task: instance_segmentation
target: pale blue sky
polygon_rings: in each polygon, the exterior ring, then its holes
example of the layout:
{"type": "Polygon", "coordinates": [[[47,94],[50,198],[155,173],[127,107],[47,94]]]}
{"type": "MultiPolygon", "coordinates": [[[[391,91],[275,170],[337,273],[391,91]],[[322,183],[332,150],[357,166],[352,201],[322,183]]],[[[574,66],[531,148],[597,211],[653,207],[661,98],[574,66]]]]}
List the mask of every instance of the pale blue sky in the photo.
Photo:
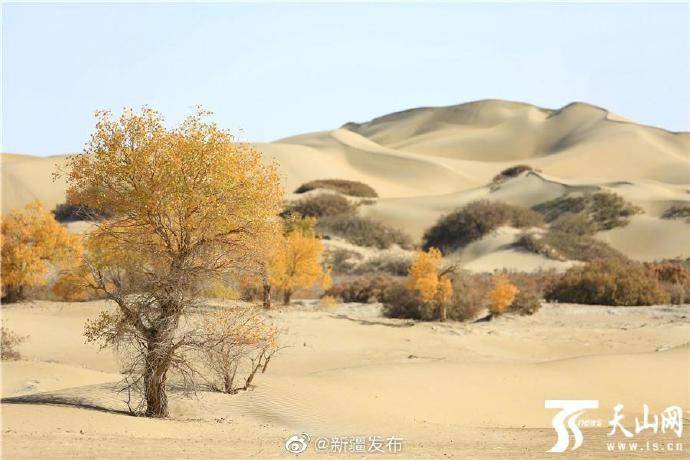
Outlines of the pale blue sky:
{"type": "Polygon", "coordinates": [[[197,103],[215,112],[215,119],[224,127],[243,130],[245,140],[268,141],[295,134],[337,127],[348,121],[364,121],[379,115],[418,106],[445,105],[486,98],[505,98],[556,108],[575,100],[591,102],[634,120],[672,130],[688,130],[690,121],[689,10],[688,4],[348,4],[232,4],[45,4],[3,5],[3,151],[44,155],[80,151],[94,126],[93,110],[150,104],[175,123],[197,103]]]}

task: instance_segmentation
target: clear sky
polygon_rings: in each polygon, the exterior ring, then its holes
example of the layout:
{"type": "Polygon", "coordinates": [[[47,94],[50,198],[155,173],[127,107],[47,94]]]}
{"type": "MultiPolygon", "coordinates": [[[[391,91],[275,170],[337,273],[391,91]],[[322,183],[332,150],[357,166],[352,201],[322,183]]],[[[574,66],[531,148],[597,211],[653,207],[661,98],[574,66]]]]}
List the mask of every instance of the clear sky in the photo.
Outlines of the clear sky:
{"type": "Polygon", "coordinates": [[[689,4],[347,4],[228,4],[4,4],[2,21],[3,79],[3,151],[45,155],[80,151],[94,126],[93,111],[105,108],[118,111],[124,106],[151,105],[164,113],[169,121],[176,122],[197,103],[213,111],[220,126],[242,131],[243,140],[269,141],[295,134],[337,127],[348,121],[364,121],[379,115],[418,106],[445,105],[486,98],[504,98],[557,108],[575,100],[593,103],[636,121],[678,131],[690,129],[689,4]]]}

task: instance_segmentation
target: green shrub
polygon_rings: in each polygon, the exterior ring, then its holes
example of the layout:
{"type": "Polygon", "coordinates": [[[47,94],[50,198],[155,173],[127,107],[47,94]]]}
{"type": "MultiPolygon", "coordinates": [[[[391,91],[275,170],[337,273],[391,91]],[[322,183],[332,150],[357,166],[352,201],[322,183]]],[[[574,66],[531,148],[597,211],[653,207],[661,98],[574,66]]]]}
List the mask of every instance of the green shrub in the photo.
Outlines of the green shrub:
{"type": "Polygon", "coordinates": [[[342,214],[351,215],[355,213],[356,207],[346,198],[341,195],[330,193],[321,194],[301,199],[288,205],[283,213],[283,216],[297,213],[305,217],[312,217],[319,218],[338,215],[342,214]]]}
{"type": "Polygon", "coordinates": [[[301,185],[295,191],[295,193],[299,194],[318,189],[326,189],[335,191],[346,195],[358,197],[374,198],[378,197],[377,192],[370,186],[361,182],[339,179],[324,179],[322,180],[314,180],[301,185]]]}
{"type": "Polygon", "coordinates": [[[572,214],[583,214],[592,225],[595,231],[606,230],[627,225],[630,217],[641,212],[640,208],[626,201],[620,196],[612,192],[602,191],[594,193],[589,193],[579,196],[563,196],[553,200],[536,205],[533,209],[542,214],[548,222],[552,222],[567,213],[572,214]]]}
{"type": "Polygon", "coordinates": [[[690,223],[690,204],[685,204],[681,205],[674,205],[665,211],[661,216],[661,218],[666,219],[686,219],[686,221],[690,223]]]}
{"type": "Polygon", "coordinates": [[[365,303],[373,301],[381,301],[384,297],[384,292],[394,284],[392,278],[384,275],[378,275],[374,276],[369,276],[359,277],[349,281],[345,281],[335,284],[326,291],[323,295],[341,299],[344,303],[365,303]]]}
{"type": "Polygon", "coordinates": [[[546,299],[561,302],[622,306],[663,304],[669,302],[669,297],[654,274],[640,263],[618,259],[597,259],[582,266],[572,267],[546,292],[546,299]]]}
{"type": "Polygon", "coordinates": [[[534,168],[528,165],[523,164],[510,167],[503,170],[491,180],[493,184],[498,184],[503,182],[507,180],[518,176],[526,171],[536,171],[540,172],[540,170],[534,168]]]}
{"type": "Polygon", "coordinates": [[[387,249],[396,244],[401,247],[409,249],[413,246],[410,237],[404,233],[372,219],[353,215],[342,215],[329,216],[319,219],[316,228],[320,235],[324,235],[340,237],[358,246],[375,247],[381,249],[387,249]]]}
{"type": "Polygon", "coordinates": [[[427,230],[423,237],[423,248],[427,250],[432,247],[436,247],[445,254],[449,253],[485,236],[501,226],[508,225],[519,228],[535,227],[543,225],[543,218],[537,213],[532,210],[499,202],[480,200],[468,204],[462,208],[448,215],[441,217],[435,225],[427,230]]]}

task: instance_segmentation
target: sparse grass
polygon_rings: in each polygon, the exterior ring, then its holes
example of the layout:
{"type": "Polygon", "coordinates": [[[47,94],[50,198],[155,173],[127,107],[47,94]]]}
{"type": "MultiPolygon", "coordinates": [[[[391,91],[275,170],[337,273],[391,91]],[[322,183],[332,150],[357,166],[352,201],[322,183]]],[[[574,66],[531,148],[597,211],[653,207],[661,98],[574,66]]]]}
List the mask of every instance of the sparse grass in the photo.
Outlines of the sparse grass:
{"type": "Polygon", "coordinates": [[[340,237],[355,245],[383,249],[387,249],[396,244],[402,248],[408,249],[412,247],[412,241],[408,235],[398,230],[372,219],[353,215],[342,214],[320,218],[316,226],[317,232],[321,235],[340,237]]]}
{"type": "Polygon", "coordinates": [[[361,182],[341,179],[324,179],[320,180],[314,180],[301,185],[295,191],[295,193],[299,194],[318,189],[326,189],[335,191],[347,195],[356,197],[373,198],[379,197],[378,196],[377,192],[370,186],[361,182]]]}
{"type": "Polygon", "coordinates": [[[542,226],[544,222],[541,215],[529,209],[510,205],[504,203],[485,200],[480,200],[468,204],[462,208],[448,215],[441,217],[435,225],[427,230],[423,237],[423,249],[435,247],[447,254],[485,236],[503,225],[509,225],[518,228],[525,228],[542,226]]]}
{"type": "Polygon", "coordinates": [[[576,196],[568,195],[536,205],[532,208],[543,215],[548,222],[552,222],[567,213],[584,215],[593,226],[595,232],[606,230],[627,225],[631,216],[643,212],[640,208],[626,201],[619,195],[605,191],[576,196]]]}

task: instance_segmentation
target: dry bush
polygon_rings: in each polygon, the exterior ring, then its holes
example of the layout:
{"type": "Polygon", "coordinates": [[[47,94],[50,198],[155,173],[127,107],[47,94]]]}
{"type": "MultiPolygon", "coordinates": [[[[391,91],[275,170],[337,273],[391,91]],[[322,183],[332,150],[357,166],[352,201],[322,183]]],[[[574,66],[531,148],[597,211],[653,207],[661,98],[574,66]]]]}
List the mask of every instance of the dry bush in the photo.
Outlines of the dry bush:
{"type": "Polygon", "coordinates": [[[531,252],[543,255],[549,258],[562,261],[569,260],[589,261],[601,258],[610,258],[625,259],[624,255],[611,247],[606,243],[595,238],[587,234],[582,235],[563,231],[550,228],[545,234],[539,235],[532,233],[523,233],[516,242],[516,246],[521,247],[531,252]]]}
{"type": "Polygon", "coordinates": [[[503,182],[507,180],[518,176],[524,172],[529,171],[536,171],[540,172],[540,170],[534,168],[528,165],[521,164],[510,167],[503,170],[491,180],[493,184],[498,184],[503,182]]]}
{"type": "Polygon", "coordinates": [[[494,276],[493,283],[493,287],[488,296],[489,300],[489,310],[492,316],[497,316],[505,312],[510,307],[519,291],[517,287],[510,282],[510,280],[506,274],[501,273],[494,276]]]}
{"type": "Polygon", "coordinates": [[[398,253],[389,252],[376,255],[359,264],[354,267],[353,273],[357,274],[374,273],[385,273],[396,276],[404,276],[408,274],[412,261],[412,255],[405,253],[398,253]]]}
{"type": "Polygon", "coordinates": [[[330,193],[324,193],[298,200],[287,205],[283,215],[296,214],[306,217],[320,218],[339,215],[353,215],[356,211],[356,206],[352,204],[349,200],[341,195],[330,193]]]}
{"type": "Polygon", "coordinates": [[[359,265],[363,257],[359,252],[344,248],[329,248],[324,252],[323,259],[325,265],[331,267],[333,273],[349,274],[354,272],[355,268],[359,265]]]}
{"type": "Polygon", "coordinates": [[[277,342],[277,329],[261,319],[254,307],[233,306],[202,316],[204,334],[197,341],[196,347],[200,353],[210,372],[210,376],[206,379],[213,390],[231,394],[250,388],[257,373],[264,373],[272,357],[278,349],[277,342]]]}
{"type": "Polygon", "coordinates": [[[631,216],[643,212],[640,208],[626,201],[614,192],[602,191],[594,193],[588,193],[578,196],[567,195],[537,205],[532,208],[542,214],[548,222],[554,221],[565,213],[584,215],[593,226],[595,231],[606,230],[627,225],[631,216]]]}
{"type": "Polygon", "coordinates": [[[334,285],[325,291],[324,297],[332,297],[337,298],[346,303],[365,303],[383,300],[385,291],[391,287],[394,283],[393,279],[388,276],[382,275],[370,275],[355,278],[348,281],[343,281],[334,285]]]}
{"type": "Polygon", "coordinates": [[[332,190],[350,196],[370,198],[375,198],[379,196],[374,189],[370,186],[361,182],[341,179],[323,179],[321,180],[314,180],[301,185],[294,192],[298,194],[308,192],[312,190],[323,189],[332,190]]]}
{"type": "Polygon", "coordinates": [[[645,265],[657,279],[661,284],[663,289],[668,294],[670,303],[676,305],[684,304],[690,302],[690,266],[687,261],[675,260],[661,261],[663,262],[646,263],[645,265]]]}
{"type": "Polygon", "coordinates": [[[3,360],[18,360],[22,357],[16,347],[27,340],[28,336],[20,336],[1,325],[0,330],[1,335],[0,354],[0,358],[3,360]]]}
{"type": "Polygon", "coordinates": [[[537,312],[541,307],[541,297],[535,292],[521,289],[515,297],[508,309],[508,311],[522,315],[531,315],[537,312]]]}
{"type": "Polygon", "coordinates": [[[674,205],[665,211],[661,216],[662,219],[684,219],[690,223],[690,204],[683,204],[679,205],[674,205]]]}
{"type": "Polygon", "coordinates": [[[439,248],[445,254],[462,247],[489,234],[501,226],[508,225],[518,228],[538,227],[543,225],[543,219],[541,215],[529,209],[510,205],[504,203],[485,200],[471,202],[460,209],[439,219],[437,223],[426,231],[423,237],[423,248],[427,249],[433,247],[439,248]]]}
{"type": "Polygon", "coordinates": [[[78,221],[98,221],[110,217],[108,214],[102,211],[93,209],[88,206],[68,203],[61,203],[56,206],[52,213],[57,221],[62,223],[78,221]]]}
{"type": "Polygon", "coordinates": [[[418,296],[414,290],[410,288],[404,283],[396,282],[390,288],[385,291],[382,299],[383,307],[383,315],[390,318],[403,318],[427,321],[438,320],[438,314],[435,307],[428,303],[423,302],[418,296]]]}
{"type": "Polygon", "coordinates": [[[546,300],[562,302],[620,306],[649,305],[668,303],[669,297],[653,273],[640,263],[618,259],[597,259],[584,265],[570,268],[546,293],[546,300]]]}
{"type": "Polygon", "coordinates": [[[319,219],[316,227],[318,234],[338,237],[342,238],[353,244],[360,246],[373,247],[381,249],[387,249],[396,244],[402,248],[408,249],[412,247],[412,243],[410,238],[407,234],[373,219],[353,215],[341,214],[342,215],[330,216],[319,219]]]}

